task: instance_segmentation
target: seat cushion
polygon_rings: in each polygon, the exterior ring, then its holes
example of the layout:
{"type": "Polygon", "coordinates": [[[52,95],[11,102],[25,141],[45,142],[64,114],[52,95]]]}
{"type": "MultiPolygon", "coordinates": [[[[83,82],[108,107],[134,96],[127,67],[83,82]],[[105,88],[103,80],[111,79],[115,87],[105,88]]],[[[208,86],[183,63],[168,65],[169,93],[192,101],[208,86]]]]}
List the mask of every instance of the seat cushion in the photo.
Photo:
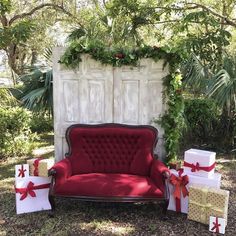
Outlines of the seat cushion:
{"type": "Polygon", "coordinates": [[[73,196],[79,196],[102,197],[138,197],[163,198],[163,192],[159,189],[158,189],[154,183],[149,177],[133,175],[125,174],[115,174],[93,173],[85,174],[75,175],[68,178],[65,183],[59,186],[54,190],[56,194],[60,195],[73,196]]]}

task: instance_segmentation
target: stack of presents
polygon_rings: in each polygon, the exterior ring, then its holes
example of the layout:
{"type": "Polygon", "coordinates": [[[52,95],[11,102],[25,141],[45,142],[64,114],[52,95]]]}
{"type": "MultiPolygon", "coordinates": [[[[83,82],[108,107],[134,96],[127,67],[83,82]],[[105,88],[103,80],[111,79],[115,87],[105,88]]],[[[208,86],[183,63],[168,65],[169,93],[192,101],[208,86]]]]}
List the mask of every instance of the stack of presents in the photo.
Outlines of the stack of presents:
{"type": "Polygon", "coordinates": [[[17,214],[39,211],[44,210],[50,210],[51,206],[48,198],[51,179],[51,177],[48,177],[48,170],[54,165],[54,160],[48,159],[37,158],[33,159],[27,161],[27,164],[17,165],[15,167],[15,182],[16,204],[16,210],[17,214]]]}
{"type": "Polygon", "coordinates": [[[170,195],[168,210],[172,210],[178,212],[186,213],[188,219],[208,225],[210,231],[225,234],[225,227],[227,223],[227,219],[229,195],[229,191],[220,189],[221,179],[221,174],[215,172],[215,153],[212,152],[194,149],[191,149],[185,152],[183,168],[176,170],[172,169],[170,170],[171,174],[168,184],[170,195]]]}

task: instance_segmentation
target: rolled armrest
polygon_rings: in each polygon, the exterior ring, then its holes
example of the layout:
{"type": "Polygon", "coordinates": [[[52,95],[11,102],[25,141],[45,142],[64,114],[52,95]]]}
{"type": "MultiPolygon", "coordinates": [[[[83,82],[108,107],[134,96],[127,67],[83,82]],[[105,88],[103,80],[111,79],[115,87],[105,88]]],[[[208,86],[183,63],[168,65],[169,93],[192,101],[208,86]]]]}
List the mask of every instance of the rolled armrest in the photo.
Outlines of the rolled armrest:
{"type": "Polygon", "coordinates": [[[165,180],[169,175],[169,170],[165,165],[165,164],[158,160],[153,160],[153,164],[152,162],[150,177],[160,190],[164,193],[165,191],[165,180]]]}
{"type": "Polygon", "coordinates": [[[69,160],[70,159],[63,159],[55,164],[49,171],[49,175],[52,175],[55,180],[55,185],[58,186],[59,186],[65,182],[67,178],[71,176],[72,172],[71,168],[71,164],[69,160]]]}

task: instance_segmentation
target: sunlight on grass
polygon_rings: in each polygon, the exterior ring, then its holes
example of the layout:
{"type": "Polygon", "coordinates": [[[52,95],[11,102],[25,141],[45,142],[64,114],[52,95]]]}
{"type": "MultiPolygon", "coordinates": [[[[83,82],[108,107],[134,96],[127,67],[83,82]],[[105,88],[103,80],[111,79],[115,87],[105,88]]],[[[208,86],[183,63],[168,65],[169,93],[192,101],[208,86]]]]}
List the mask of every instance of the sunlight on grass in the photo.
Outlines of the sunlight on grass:
{"type": "Polygon", "coordinates": [[[1,231],[0,229],[0,236],[4,236],[7,235],[6,231],[1,231]]]}
{"type": "Polygon", "coordinates": [[[92,231],[105,233],[115,235],[128,235],[133,232],[135,231],[135,229],[131,224],[123,225],[122,226],[117,224],[117,223],[109,221],[93,221],[89,223],[81,223],[81,229],[89,229],[92,231]]]}
{"type": "Polygon", "coordinates": [[[10,177],[1,181],[0,182],[0,188],[3,189],[8,190],[6,189],[10,190],[8,189],[13,189],[14,183],[14,179],[15,181],[14,177],[10,177]]]}
{"type": "Polygon", "coordinates": [[[33,150],[32,154],[35,156],[39,156],[48,154],[54,151],[54,147],[53,145],[49,145],[51,146],[36,148],[38,149],[33,150]]]}

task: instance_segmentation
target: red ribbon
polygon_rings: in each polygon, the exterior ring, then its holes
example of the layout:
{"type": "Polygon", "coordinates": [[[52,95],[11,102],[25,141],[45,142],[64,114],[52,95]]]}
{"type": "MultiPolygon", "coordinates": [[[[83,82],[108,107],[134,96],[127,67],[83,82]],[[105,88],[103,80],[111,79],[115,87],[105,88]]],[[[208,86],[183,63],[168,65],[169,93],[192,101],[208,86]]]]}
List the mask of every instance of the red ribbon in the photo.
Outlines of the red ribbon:
{"type": "Polygon", "coordinates": [[[27,196],[28,194],[32,197],[36,197],[36,192],[35,194],[34,190],[48,188],[50,187],[50,183],[46,184],[37,185],[35,186],[33,182],[30,181],[27,186],[26,188],[15,188],[15,192],[21,194],[21,196],[20,200],[24,200],[27,196]]]}
{"type": "Polygon", "coordinates": [[[202,170],[208,172],[209,172],[215,168],[215,164],[217,163],[213,163],[211,166],[207,167],[201,166],[200,165],[197,161],[196,164],[192,163],[189,163],[184,161],[184,166],[187,167],[191,168],[191,172],[194,172],[202,170]]]}
{"type": "Polygon", "coordinates": [[[174,191],[173,195],[174,195],[176,202],[176,212],[181,212],[181,192],[182,192],[184,199],[187,195],[188,196],[189,193],[186,187],[186,186],[189,182],[189,179],[187,175],[181,176],[183,172],[180,168],[179,175],[180,176],[176,176],[173,174],[171,174],[170,178],[170,182],[174,187],[175,188],[174,191]]]}
{"type": "Polygon", "coordinates": [[[25,173],[23,173],[27,170],[23,168],[25,167],[22,165],[21,164],[21,169],[18,169],[19,172],[18,177],[23,177],[21,178],[25,177],[25,173]]]}
{"type": "Polygon", "coordinates": [[[39,174],[38,168],[39,166],[39,162],[43,159],[41,158],[37,158],[34,162],[33,164],[34,168],[34,176],[38,176],[39,174]]]}
{"type": "Polygon", "coordinates": [[[218,218],[217,216],[215,222],[213,222],[213,226],[214,225],[211,229],[212,231],[216,229],[216,231],[214,232],[219,233],[219,227],[222,225],[218,223],[218,218]]]}

